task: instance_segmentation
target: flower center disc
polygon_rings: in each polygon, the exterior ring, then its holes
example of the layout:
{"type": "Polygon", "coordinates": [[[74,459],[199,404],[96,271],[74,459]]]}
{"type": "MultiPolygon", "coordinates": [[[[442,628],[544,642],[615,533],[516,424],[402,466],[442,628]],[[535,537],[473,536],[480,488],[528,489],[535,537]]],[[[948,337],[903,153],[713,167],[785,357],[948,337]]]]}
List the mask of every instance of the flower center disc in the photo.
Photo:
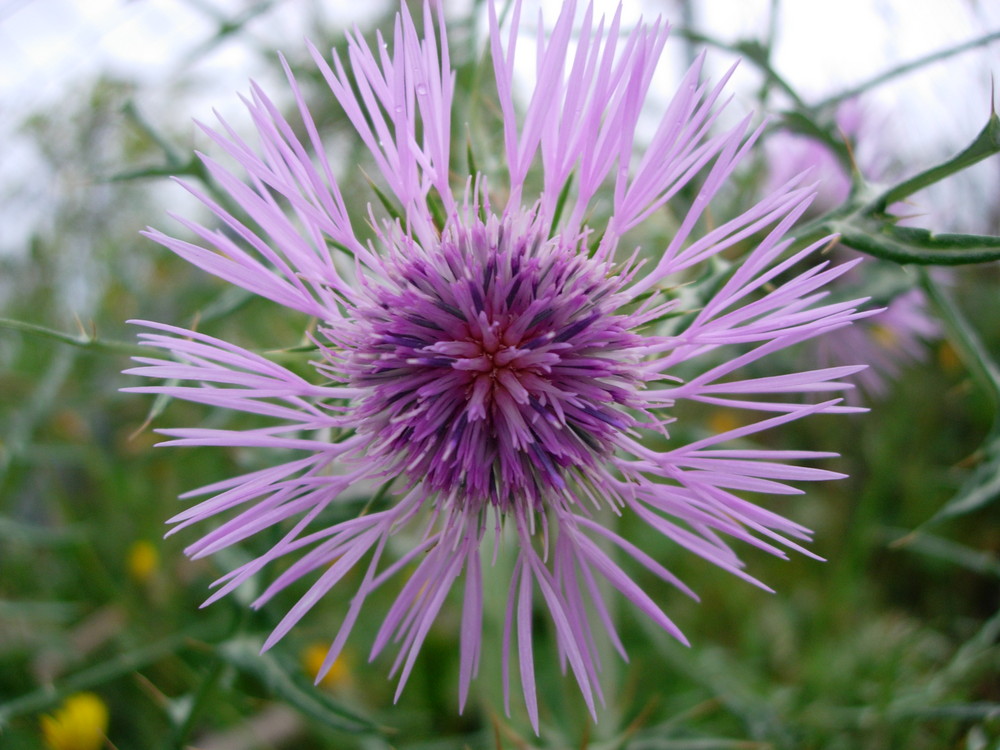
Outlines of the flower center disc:
{"type": "Polygon", "coordinates": [[[629,318],[612,314],[622,301],[617,294],[620,279],[608,276],[609,266],[593,261],[558,238],[544,241],[537,231],[517,231],[495,219],[469,228],[451,228],[432,251],[410,245],[385,264],[386,277],[369,287],[369,302],[357,312],[364,325],[362,340],[347,364],[352,385],[371,389],[359,406],[360,430],[373,438],[365,457],[379,456],[387,460],[389,471],[400,471],[444,495],[460,490],[465,502],[488,502],[505,508],[523,498],[539,509],[546,494],[564,488],[569,474],[585,472],[613,449],[614,435],[634,422],[619,406],[628,405],[638,382],[630,367],[638,338],[625,328],[629,318]]]}

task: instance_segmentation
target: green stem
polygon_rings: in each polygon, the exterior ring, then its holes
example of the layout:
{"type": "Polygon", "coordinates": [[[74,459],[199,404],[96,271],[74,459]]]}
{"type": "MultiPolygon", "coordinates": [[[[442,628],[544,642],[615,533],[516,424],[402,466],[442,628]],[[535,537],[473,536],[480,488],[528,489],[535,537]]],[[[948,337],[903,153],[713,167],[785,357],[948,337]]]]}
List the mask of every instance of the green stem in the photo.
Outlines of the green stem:
{"type": "Polygon", "coordinates": [[[696,43],[714,47],[745,57],[764,73],[768,82],[780,88],[794,103],[797,109],[804,110],[810,109],[803,99],[785,79],[770,65],[768,48],[755,40],[745,40],[730,44],[690,29],[675,29],[673,33],[682,38],[696,43]]]}
{"type": "Polygon", "coordinates": [[[121,676],[135,671],[183,649],[190,640],[199,638],[210,629],[204,626],[165,639],[146,647],[114,657],[98,665],[62,679],[58,686],[45,686],[25,695],[0,705],[0,728],[17,716],[39,712],[57,704],[67,696],[80,691],[91,689],[121,676]]]}
{"type": "Polygon", "coordinates": [[[840,93],[825,99],[813,107],[814,110],[835,106],[841,102],[858,96],[863,93],[896,78],[923,67],[1000,39],[1000,31],[995,31],[980,37],[940,51],[932,53],[892,68],[870,79],[840,93]]]}
{"type": "Polygon", "coordinates": [[[7,318],[0,318],[0,327],[49,339],[87,350],[132,356],[149,354],[149,350],[136,344],[114,341],[102,340],[93,335],[85,334],[75,336],[38,325],[7,318]]]}

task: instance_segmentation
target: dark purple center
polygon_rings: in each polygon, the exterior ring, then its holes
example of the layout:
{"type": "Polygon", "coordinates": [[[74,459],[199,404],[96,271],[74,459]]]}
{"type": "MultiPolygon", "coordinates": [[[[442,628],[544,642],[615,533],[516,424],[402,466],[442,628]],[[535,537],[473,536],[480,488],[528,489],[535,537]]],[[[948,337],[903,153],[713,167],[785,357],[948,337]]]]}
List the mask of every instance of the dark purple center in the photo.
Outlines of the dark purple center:
{"type": "Polygon", "coordinates": [[[437,494],[459,493],[465,501],[488,502],[506,508],[523,498],[538,508],[546,494],[565,488],[568,477],[578,478],[613,449],[613,436],[634,422],[621,406],[629,403],[637,381],[631,369],[637,337],[626,330],[627,317],[614,315],[618,280],[608,275],[609,268],[554,240],[542,241],[537,233],[517,234],[496,223],[450,232],[432,252],[410,246],[386,267],[388,278],[371,287],[370,303],[357,311],[364,328],[347,366],[352,385],[371,389],[359,405],[360,431],[373,437],[367,456],[383,456],[391,469],[428,484],[437,494]]]}

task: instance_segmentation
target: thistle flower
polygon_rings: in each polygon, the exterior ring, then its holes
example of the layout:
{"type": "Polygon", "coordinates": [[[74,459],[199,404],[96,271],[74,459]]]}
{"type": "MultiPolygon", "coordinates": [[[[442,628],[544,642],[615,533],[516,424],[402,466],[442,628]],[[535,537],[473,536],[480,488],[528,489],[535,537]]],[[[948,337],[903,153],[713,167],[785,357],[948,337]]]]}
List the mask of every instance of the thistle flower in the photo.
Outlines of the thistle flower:
{"type": "Polygon", "coordinates": [[[610,518],[633,515],[673,542],[759,587],[725,539],[729,536],[781,557],[809,538],[809,530],[737,495],[801,493],[789,483],[842,476],[801,462],[833,454],[748,448],[740,439],[813,414],[854,411],[836,396],[857,365],[745,378],[741,369],[784,348],[849,325],[861,315],[853,302],[825,303],[823,288],[850,266],[797,268],[819,245],[791,252],[787,231],[806,209],[812,190],[791,183],[719,227],[704,229],[704,211],[760,135],[746,119],[727,131],[715,133],[725,80],[714,86],[701,81],[701,58],[687,72],[648,144],[637,150],[637,122],[668,32],[661,21],[624,32],[619,15],[598,21],[588,4],[573,38],[576,4],[566,2],[550,34],[540,26],[534,57],[535,83],[521,117],[514,88],[522,7],[515,1],[507,29],[489,3],[489,41],[502,120],[507,177],[497,192],[481,172],[453,179],[451,123],[454,88],[444,18],[424,5],[422,35],[403,3],[389,44],[369,47],[357,31],[349,40],[347,64],[310,50],[334,97],[371,153],[397,215],[369,211],[370,241],[356,232],[316,124],[286,64],[303,138],[256,85],[246,103],[261,142],[254,149],[225,124],[207,134],[246,174],[241,178],[208,156],[205,168],[246,216],[243,220],[192,185],[187,186],[225,227],[220,231],[180,218],[197,244],[150,230],[149,236],[210,273],[316,320],[316,377],[310,380],[256,353],[199,332],[146,321],[142,341],[171,358],[140,357],[132,373],[169,382],[132,389],[270,417],[275,424],[257,429],[167,429],[168,445],[254,447],[300,456],[187,494],[210,497],[173,518],[176,530],[225,514],[229,517],[186,550],[193,557],[207,556],[279,524],[285,532],[268,552],[221,577],[210,602],[227,594],[281,556],[293,559],[253,604],[258,607],[307,575],[314,581],[263,645],[269,649],[357,565],[363,570],[322,668],[333,666],[371,593],[395,578],[405,578],[370,647],[372,657],[400,643],[393,669],[402,690],[430,628],[452,588],[461,588],[459,710],[480,663],[485,576],[499,574],[498,555],[512,555],[504,625],[502,670],[509,711],[510,660],[514,647],[529,721],[539,728],[532,639],[532,610],[547,610],[562,663],[568,665],[592,714],[602,697],[597,637],[603,634],[626,657],[598,580],[604,579],[644,614],[685,644],[685,636],[607,551],[608,544],[692,598],[697,596],[656,558],[616,532],[610,518]],[[739,427],[691,441],[674,440],[667,426],[684,400],[742,410],[751,416],[739,427]],[[617,246],[667,203],[681,216],[669,242],[646,258],[617,246]],[[368,512],[342,521],[356,487],[378,488],[368,512]],[[692,281],[710,261],[716,270],[709,293],[692,281]],[[591,224],[598,195],[608,193],[609,218],[591,224]],[[413,547],[388,562],[387,543],[405,537],[413,547]],[[695,191],[690,208],[680,208],[680,190],[695,191]],[[817,404],[801,397],[816,392],[833,396],[817,404]],[[737,265],[721,259],[744,251],[737,265]]]}
{"type": "MultiPolygon", "coordinates": [[[[809,179],[816,182],[816,194],[807,212],[811,215],[819,215],[837,208],[849,198],[852,184],[851,175],[838,155],[827,144],[812,136],[779,128],[768,137],[764,145],[767,167],[767,192],[777,189],[798,175],[809,171],[809,179]]],[[[860,171],[872,179],[878,179],[886,171],[880,153],[871,148],[872,117],[857,99],[848,99],[841,103],[834,114],[834,122],[837,131],[850,145],[852,158],[860,171]]]]}

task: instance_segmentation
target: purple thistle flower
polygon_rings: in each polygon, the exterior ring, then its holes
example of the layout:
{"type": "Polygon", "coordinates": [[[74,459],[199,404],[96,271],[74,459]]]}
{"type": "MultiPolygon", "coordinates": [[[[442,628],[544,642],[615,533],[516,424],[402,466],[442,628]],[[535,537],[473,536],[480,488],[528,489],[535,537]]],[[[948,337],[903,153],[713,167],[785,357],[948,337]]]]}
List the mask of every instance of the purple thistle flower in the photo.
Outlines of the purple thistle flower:
{"type": "MultiPolygon", "coordinates": [[[[851,176],[838,156],[829,146],[815,137],[787,130],[778,130],[767,137],[764,147],[767,163],[767,192],[774,191],[801,173],[809,172],[809,179],[817,182],[816,195],[810,206],[810,214],[821,214],[835,209],[848,199],[851,188],[851,176]]],[[[868,148],[871,144],[872,119],[858,99],[847,99],[837,107],[834,119],[837,131],[851,145],[851,155],[861,172],[871,178],[877,178],[885,171],[883,153],[868,148]]]]}
{"type": "MultiPolygon", "coordinates": [[[[860,361],[869,366],[854,377],[858,386],[870,398],[884,398],[905,368],[925,361],[928,353],[927,342],[941,337],[941,327],[929,311],[926,297],[922,290],[901,285],[898,281],[892,286],[902,287],[883,300],[884,307],[873,316],[813,341],[806,356],[825,367],[860,361]]],[[[778,131],[766,143],[771,191],[796,175],[808,171],[810,178],[819,180],[820,187],[807,215],[819,215],[837,208],[849,198],[852,180],[845,166],[827,145],[812,137],[786,131],[778,131]]],[[[836,111],[836,121],[840,132],[850,141],[852,157],[858,160],[857,167],[867,179],[877,180],[885,177],[884,149],[873,149],[876,128],[858,100],[846,100],[836,111]]],[[[876,279],[886,286],[886,278],[900,273],[895,264],[868,258],[864,263],[838,279],[833,288],[842,296],[863,295],[866,281],[876,279]]],[[[828,254],[837,262],[863,257],[859,253],[838,243],[828,254]]],[[[852,402],[860,401],[856,391],[848,395],[852,402]]],[[[939,278],[946,280],[948,275],[938,273],[939,278]]],[[[892,211],[902,208],[899,203],[892,211]]]]}
{"type": "Polygon", "coordinates": [[[562,663],[568,664],[592,714],[601,696],[598,630],[626,657],[598,580],[603,579],[677,639],[688,642],[671,620],[612,557],[611,546],[694,599],[697,595],[651,555],[617,533],[603,518],[630,514],[693,553],[757,585],[725,539],[729,536],[781,557],[810,538],[808,530],[736,494],[797,494],[790,482],[834,479],[840,474],[799,464],[832,453],[747,448],[740,439],[813,414],[857,411],[836,396],[859,366],[841,366],[767,377],[741,376],[741,369],[777,351],[852,324],[857,302],[824,302],[824,288],[850,266],[796,269],[819,245],[791,253],[786,233],[805,210],[813,191],[790,183],[741,215],[705,231],[699,228],[705,209],[758,138],[746,119],[726,132],[714,133],[723,86],[701,82],[701,59],[688,71],[649,142],[637,153],[636,126],[668,29],[660,21],[623,33],[619,17],[596,21],[588,4],[572,45],[576,4],[566,3],[550,34],[541,33],[534,54],[537,80],[522,117],[516,113],[513,71],[522,7],[515,1],[507,31],[489,3],[489,37],[502,116],[508,183],[495,195],[481,173],[452,184],[450,123],[453,91],[444,20],[425,6],[422,37],[403,4],[391,44],[369,49],[359,32],[349,38],[349,67],[311,51],[333,94],[370,151],[402,219],[370,217],[375,239],[359,240],[315,124],[289,71],[305,135],[303,140],[256,85],[246,103],[261,141],[254,149],[229,128],[205,131],[247,174],[242,178],[205,156],[207,170],[250,220],[248,224],[193,186],[187,186],[225,226],[225,232],[180,219],[200,245],[150,230],[149,236],[205,270],[270,300],[318,319],[316,383],[248,350],[198,332],[144,321],[143,343],[170,353],[170,358],[141,357],[132,373],[171,382],[127,390],[159,394],[270,417],[274,425],[250,430],[167,429],[168,445],[285,448],[301,457],[187,493],[208,498],[172,518],[175,531],[217,516],[228,518],[186,550],[191,557],[207,556],[278,524],[285,533],[268,552],[221,577],[209,602],[224,596],[281,556],[295,559],[253,603],[258,607],[306,575],[314,581],[263,645],[269,649],[356,565],[364,570],[325,662],[324,671],[336,660],[369,594],[410,570],[373,640],[372,657],[399,643],[393,670],[402,691],[423,642],[451,588],[462,587],[459,709],[480,661],[485,568],[501,554],[513,554],[503,638],[503,676],[507,698],[513,642],[529,720],[538,731],[531,615],[539,604],[549,613],[562,663]],[[748,411],[757,417],[744,426],[687,443],[670,437],[673,408],[685,400],[748,411]],[[619,258],[623,237],[695,183],[696,196],[668,242],[647,264],[637,251],[619,258]],[[322,515],[358,487],[380,489],[386,504],[351,520],[328,524],[322,515]],[[704,300],[692,281],[707,263],[746,250],[704,300]],[[587,222],[599,191],[610,194],[610,218],[596,226],[587,222]],[[389,538],[404,534],[415,541],[409,551],[387,562],[389,538]],[[526,181],[540,165],[541,191],[530,194],[526,181]],[[819,404],[801,397],[818,393],[832,396],[819,404]]]}
{"type": "MultiPolygon", "coordinates": [[[[914,288],[903,292],[891,299],[876,315],[857,324],[816,340],[813,355],[820,364],[831,366],[863,357],[869,367],[854,376],[857,384],[869,398],[883,398],[889,394],[893,381],[901,376],[905,368],[925,362],[928,356],[928,342],[940,338],[942,333],[940,324],[929,312],[926,296],[922,290],[914,288]]],[[[865,268],[876,262],[869,260],[860,268],[865,268]]],[[[852,396],[852,402],[858,401],[852,396]]]]}

